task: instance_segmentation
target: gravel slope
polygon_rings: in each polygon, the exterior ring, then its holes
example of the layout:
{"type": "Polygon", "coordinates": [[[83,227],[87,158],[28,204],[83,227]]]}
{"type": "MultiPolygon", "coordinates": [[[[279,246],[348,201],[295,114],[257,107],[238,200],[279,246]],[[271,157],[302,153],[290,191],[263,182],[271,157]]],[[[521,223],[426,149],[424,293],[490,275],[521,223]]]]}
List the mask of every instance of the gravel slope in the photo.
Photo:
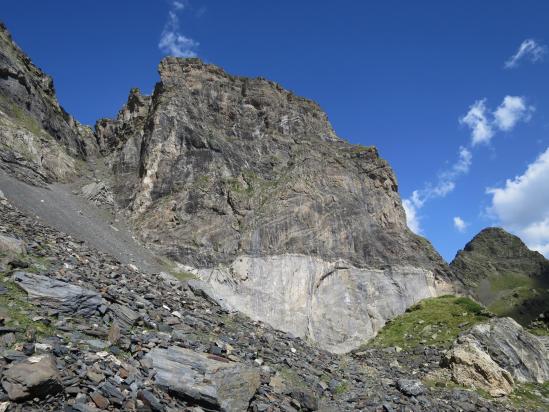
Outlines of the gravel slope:
{"type": "Polygon", "coordinates": [[[98,249],[115,257],[123,263],[131,263],[137,266],[143,271],[152,273],[163,270],[163,266],[150,251],[135,241],[123,218],[119,215],[114,216],[112,211],[105,208],[98,207],[77,195],[72,194],[70,185],[54,184],[46,188],[32,186],[13,178],[0,170],[0,188],[11,203],[26,213],[37,216],[42,222],[89,244],[98,249]]]}

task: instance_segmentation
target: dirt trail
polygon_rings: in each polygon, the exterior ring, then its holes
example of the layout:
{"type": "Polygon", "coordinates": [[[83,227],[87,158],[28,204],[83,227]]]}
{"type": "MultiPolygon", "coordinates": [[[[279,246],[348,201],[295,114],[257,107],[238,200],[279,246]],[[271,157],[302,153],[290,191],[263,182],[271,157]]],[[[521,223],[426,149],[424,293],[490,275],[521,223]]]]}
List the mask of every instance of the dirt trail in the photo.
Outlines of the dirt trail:
{"type": "Polygon", "coordinates": [[[123,218],[119,214],[115,217],[112,211],[95,206],[82,197],[72,194],[70,185],[55,184],[42,188],[29,185],[10,176],[0,170],[0,189],[10,201],[14,205],[24,212],[38,217],[42,222],[87,243],[99,250],[115,257],[123,263],[136,265],[143,271],[151,273],[165,270],[152,252],[141,245],[134,239],[123,218]]]}

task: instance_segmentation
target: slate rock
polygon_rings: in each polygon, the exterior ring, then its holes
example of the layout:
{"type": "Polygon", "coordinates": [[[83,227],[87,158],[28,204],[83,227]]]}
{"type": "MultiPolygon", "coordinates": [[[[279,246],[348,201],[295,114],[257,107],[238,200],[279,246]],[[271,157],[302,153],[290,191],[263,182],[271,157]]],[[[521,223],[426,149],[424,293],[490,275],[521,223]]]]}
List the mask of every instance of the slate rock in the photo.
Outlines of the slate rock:
{"type": "Polygon", "coordinates": [[[222,411],[243,411],[247,410],[249,402],[256,392],[260,384],[260,375],[257,369],[229,361],[224,362],[219,360],[220,358],[177,347],[170,347],[166,349],[155,348],[146,355],[147,361],[151,364],[156,373],[155,378],[156,384],[167,389],[181,398],[191,399],[195,402],[208,408],[215,408],[222,411]]]}
{"type": "Polygon", "coordinates": [[[127,306],[115,303],[110,306],[111,311],[112,311],[114,316],[118,321],[120,327],[125,329],[129,329],[130,327],[134,326],[136,322],[140,319],[140,314],[134,311],[127,306]]]}
{"type": "Polygon", "coordinates": [[[7,393],[10,400],[17,401],[21,401],[34,398],[42,398],[48,395],[59,393],[63,388],[59,374],[56,366],[55,359],[50,355],[41,355],[29,358],[26,360],[12,365],[8,370],[4,372],[2,379],[2,386],[7,393]]]}
{"type": "Polygon", "coordinates": [[[98,293],[78,286],[37,274],[19,271],[13,275],[13,279],[21,288],[27,292],[31,301],[34,301],[46,306],[57,310],[61,313],[74,314],[85,316],[93,315],[102,302],[102,298],[98,293]]]}

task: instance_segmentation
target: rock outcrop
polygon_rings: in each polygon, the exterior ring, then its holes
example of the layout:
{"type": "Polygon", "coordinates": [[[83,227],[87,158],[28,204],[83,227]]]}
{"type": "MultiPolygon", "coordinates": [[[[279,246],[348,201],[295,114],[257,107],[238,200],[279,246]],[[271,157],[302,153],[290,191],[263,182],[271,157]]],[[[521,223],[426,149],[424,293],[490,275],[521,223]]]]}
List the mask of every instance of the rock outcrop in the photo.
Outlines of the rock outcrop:
{"type": "Polygon", "coordinates": [[[348,351],[375,334],[387,319],[405,310],[407,306],[447,288],[448,269],[428,242],[408,230],[394,174],[386,161],[380,158],[375,148],[349,144],[336,136],[326,116],[314,102],[298,97],[271,81],[230,76],[218,67],[193,59],[166,58],[159,65],[160,80],[150,98],[132,90],[127,104],[113,121],[104,119],[96,124],[97,135],[113,171],[111,182],[116,203],[129,213],[142,240],[160,253],[182,264],[206,282],[217,299],[253,317],[312,340],[331,350],[348,351]]]}
{"type": "Polygon", "coordinates": [[[52,79],[35,66],[13,41],[5,26],[0,22],[0,168],[7,170],[21,179],[34,184],[42,184],[54,181],[67,181],[77,174],[77,159],[84,160],[88,155],[97,152],[97,146],[92,130],[81,125],[60,106],[56,98],[52,79]]]}
{"type": "Polygon", "coordinates": [[[508,395],[513,389],[514,381],[510,373],[506,370],[502,368],[483,350],[478,341],[467,337],[463,337],[444,355],[442,365],[447,367],[450,371],[450,377],[453,382],[468,387],[473,387],[487,391],[492,396],[496,397],[508,395]]]}
{"type": "MultiPolygon", "coordinates": [[[[549,353],[542,340],[523,329],[517,322],[510,318],[493,318],[485,323],[477,324],[458,338],[452,347],[443,357],[441,365],[449,370],[450,378],[456,383],[469,387],[479,388],[488,392],[493,396],[502,396],[507,395],[513,391],[515,383],[543,383],[549,380],[549,353]]],[[[445,370],[435,371],[434,375],[445,376],[445,370]]]]}
{"type": "Polygon", "coordinates": [[[510,316],[524,325],[536,318],[539,314],[549,310],[549,261],[538,252],[529,250],[525,244],[517,237],[499,228],[488,228],[483,230],[478,234],[461,250],[457,254],[450,266],[455,276],[462,281],[469,293],[495,313],[501,316],[510,316]]]}

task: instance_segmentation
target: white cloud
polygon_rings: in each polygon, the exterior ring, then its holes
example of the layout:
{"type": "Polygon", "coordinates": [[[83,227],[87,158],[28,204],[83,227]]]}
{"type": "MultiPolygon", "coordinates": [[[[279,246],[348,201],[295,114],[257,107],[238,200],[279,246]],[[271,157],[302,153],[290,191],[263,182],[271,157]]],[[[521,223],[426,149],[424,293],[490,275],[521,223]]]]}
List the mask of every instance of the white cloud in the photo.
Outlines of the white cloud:
{"type": "Polygon", "coordinates": [[[406,214],[408,227],[417,234],[421,233],[419,210],[423,207],[426,202],[434,198],[439,198],[444,197],[454,190],[456,185],[455,181],[462,175],[468,173],[472,162],[472,155],[471,151],[464,147],[459,147],[458,160],[448,169],[439,174],[436,184],[430,183],[426,184],[424,188],[420,190],[414,190],[411,196],[407,199],[403,199],[403,204],[406,214]]]}
{"type": "Polygon", "coordinates": [[[184,5],[181,1],[173,1],[172,4],[174,10],[183,10],[185,6],[184,5]]]}
{"type": "Polygon", "coordinates": [[[503,101],[494,113],[494,121],[496,126],[503,131],[508,131],[514,128],[519,121],[529,121],[533,112],[536,109],[532,106],[527,106],[524,98],[516,96],[505,96],[503,101]]]}
{"type": "Polygon", "coordinates": [[[486,99],[482,99],[475,102],[469,109],[466,115],[460,118],[460,123],[468,126],[471,130],[472,147],[481,144],[489,144],[497,131],[509,132],[521,121],[526,122],[530,120],[532,115],[535,110],[534,106],[527,106],[525,98],[518,96],[511,96],[507,95],[495,111],[491,112],[486,105],[486,99]]]}
{"type": "Polygon", "coordinates": [[[539,44],[533,39],[527,39],[522,42],[517,51],[513,56],[506,61],[504,67],[508,69],[517,67],[520,61],[525,58],[529,59],[533,63],[537,62],[543,59],[543,57],[547,51],[547,47],[539,44]]]}
{"type": "Polygon", "coordinates": [[[453,218],[454,227],[460,232],[464,232],[468,225],[461,217],[457,216],[453,218]]]}
{"type": "Polygon", "coordinates": [[[413,201],[409,199],[404,199],[402,203],[404,209],[406,214],[407,224],[410,230],[417,234],[421,234],[421,229],[419,219],[417,215],[417,208],[413,201]]]}
{"type": "Polygon", "coordinates": [[[503,188],[487,188],[487,193],[492,195],[492,202],[488,212],[496,218],[504,228],[511,231],[521,237],[529,247],[549,256],[549,148],[534,161],[530,164],[522,175],[507,180],[503,188]]]}
{"type": "Polygon", "coordinates": [[[161,51],[166,54],[178,57],[196,57],[196,49],[199,45],[199,43],[192,39],[183,35],[179,32],[180,28],[179,19],[176,12],[184,9],[184,3],[179,1],[173,1],[171,4],[173,8],[169,12],[167,21],[163,29],[158,46],[161,51]]]}
{"type": "Polygon", "coordinates": [[[481,143],[487,143],[490,141],[494,134],[491,124],[488,120],[486,112],[488,111],[485,104],[486,98],[475,102],[470,108],[467,114],[460,119],[460,123],[465,124],[472,130],[472,144],[475,145],[481,143]]]}

